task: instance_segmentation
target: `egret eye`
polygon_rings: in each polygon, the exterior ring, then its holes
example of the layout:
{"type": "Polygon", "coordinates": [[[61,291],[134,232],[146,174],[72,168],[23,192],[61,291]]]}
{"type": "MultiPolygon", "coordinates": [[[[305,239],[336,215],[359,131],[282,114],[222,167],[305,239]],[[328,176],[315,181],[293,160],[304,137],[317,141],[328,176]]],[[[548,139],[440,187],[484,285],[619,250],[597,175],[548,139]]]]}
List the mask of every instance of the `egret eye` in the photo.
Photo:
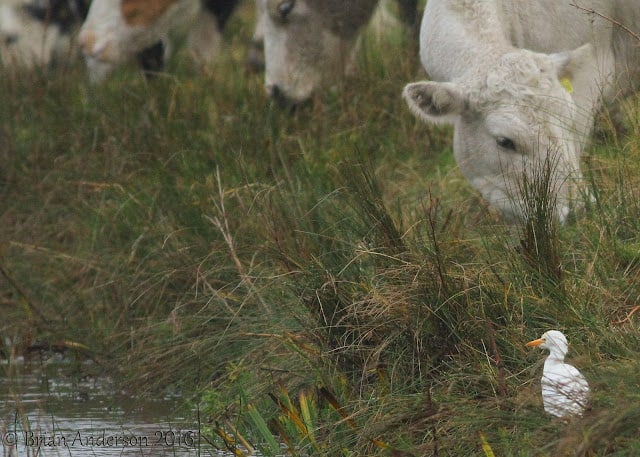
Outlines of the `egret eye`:
{"type": "Polygon", "coordinates": [[[514,142],[514,141],[509,138],[500,136],[496,138],[496,142],[499,147],[506,150],[512,151],[516,151],[516,146],[514,142]]]}
{"type": "Polygon", "coordinates": [[[293,9],[295,5],[295,1],[293,0],[287,0],[280,2],[277,9],[281,20],[285,20],[286,19],[293,9]]]}

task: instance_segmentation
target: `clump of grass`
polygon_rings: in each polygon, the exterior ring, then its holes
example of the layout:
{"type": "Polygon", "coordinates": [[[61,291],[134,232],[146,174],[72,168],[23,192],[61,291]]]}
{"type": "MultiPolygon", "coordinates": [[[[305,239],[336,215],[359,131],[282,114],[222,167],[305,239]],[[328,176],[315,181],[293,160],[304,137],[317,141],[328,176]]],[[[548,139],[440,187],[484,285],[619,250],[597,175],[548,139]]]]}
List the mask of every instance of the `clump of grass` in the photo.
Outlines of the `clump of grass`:
{"type": "Polygon", "coordinates": [[[520,223],[522,227],[522,238],[521,242],[522,254],[526,262],[545,279],[559,285],[562,280],[561,257],[559,250],[558,225],[559,223],[557,214],[558,206],[556,183],[556,164],[551,154],[544,157],[540,162],[531,164],[522,174],[520,185],[519,194],[522,201],[522,219],[520,223]]]}

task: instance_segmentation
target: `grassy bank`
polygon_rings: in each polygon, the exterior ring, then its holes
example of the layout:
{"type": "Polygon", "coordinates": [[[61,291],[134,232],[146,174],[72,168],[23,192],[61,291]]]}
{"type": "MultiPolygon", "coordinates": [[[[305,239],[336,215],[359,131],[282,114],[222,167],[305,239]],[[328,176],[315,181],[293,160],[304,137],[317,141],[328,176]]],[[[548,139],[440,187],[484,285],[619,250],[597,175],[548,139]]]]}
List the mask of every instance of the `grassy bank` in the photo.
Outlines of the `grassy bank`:
{"type": "Polygon", "coordinates": [[[626,116],[626,135],[609,132],[589,149],[583,165],[596,199],[587,211],[556,231],[514,232],[490,212],[458,172],[451,154],[451,130],[424,126],[414,119],[399,96],[404,84],[422,77],[414,51],[401,38],[367,42],[357,75],[292,115],[272,105],[263,93],[261,76],[245,74],[243,49],[250,34],[250,19],[240,14],[228,30],[229,49],[213,72],[198,74],[180,56],[170,64],[170,72],[147,82],[134,70],[124,70],[104,86],[89,88],[81,64],[46,74],[0,75],[0,329],[4,355],[42,340],[63,345],[97,361],[135,395],[166,390],[181,393],[200,408],[208,440],[222,448],[231,444],[228,435],[243,436],[267,453],[274,443],[289,443],[299,455],[400,455],[400,449],[418,456],[488,455],[483,439],[498,456],[638,455],[640,314],[618,324],[638,304],[640,261],[640,123],[634,115],[626,116]],[[585,375],[593,388],[593,410],[568,425],[544,414],[539,393],[542,353],[526,349],[523,344],[551,328],[563,330],[571,343],[570,359],[585,375]]]}

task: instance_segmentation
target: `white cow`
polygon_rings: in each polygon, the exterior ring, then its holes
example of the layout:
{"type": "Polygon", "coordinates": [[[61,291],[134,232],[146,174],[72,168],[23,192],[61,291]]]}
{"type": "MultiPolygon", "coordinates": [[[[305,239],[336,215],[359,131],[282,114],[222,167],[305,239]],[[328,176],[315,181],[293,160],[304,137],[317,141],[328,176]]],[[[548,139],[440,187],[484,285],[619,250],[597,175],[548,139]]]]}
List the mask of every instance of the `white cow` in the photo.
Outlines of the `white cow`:
{"type": "Polygon", "coordinates": [[[640,44],[630,31],[640,32],[640,0],[572,0],[542,0],[532,1],[510,0],[429,0],[423,16],[420,35],[420,53],[422,64],[433,81],[408,84],[402,93],[413,113],[427,122],[454,124],[454,156],[463,174],[491,205],[501,210],[508,221],[522,221],[525,214],[521,183],[534,181],[544,175],[546,169],[551,170],[550,187],[556,199],[556,215],[563,222],[573,207],[585,196],[580,169],[580,158],[591,132],[594,116],[603,102],[613,102],[615,97],[637,90],[640,83],[640,44]]]}
{"type": "Polygon", "coordinates": [[[74,40],[74,36],[84,19],[88,5],[88,0],[0,0],[0,62],[7,67],[17,67],[24,68],[45,67],[51,64],[63,62],[78,55],[74,40]]]}
{"type": "MultiPolygon", "coordinates": [[[[265,87],[268,94],[281,101],[295,103],[303,102],[311,96],[313,92],[338,80],[352,69],[358,39],[363,29],[369,24],[380,0],[257,0],[257,7],[259,18],[254,41],[259,41],[262,34],[264,39],[265,87]]],[[[412,26],[415,21],[417,0],[398,0],[401,18],[412,26]]],[[[254,52],[250,56],[251,65],[259,64],[259,55],[254,52]]]]}
{"type": "Polygon", "coordinates": [[[187,40],[189,48],[196,60],[209,63],[217,56],[221,41],[221,31],[239,0],[93,0],[86,19],[80,32],[79,42],[87,63],[91,81],[100,82],[116,67],[136,57],[146,70],[157,70],[162,64],[163,55],[166,51],[162,44],[167,45],[170,41],[170,35],[183,32],[188,34],[187,40]]]}

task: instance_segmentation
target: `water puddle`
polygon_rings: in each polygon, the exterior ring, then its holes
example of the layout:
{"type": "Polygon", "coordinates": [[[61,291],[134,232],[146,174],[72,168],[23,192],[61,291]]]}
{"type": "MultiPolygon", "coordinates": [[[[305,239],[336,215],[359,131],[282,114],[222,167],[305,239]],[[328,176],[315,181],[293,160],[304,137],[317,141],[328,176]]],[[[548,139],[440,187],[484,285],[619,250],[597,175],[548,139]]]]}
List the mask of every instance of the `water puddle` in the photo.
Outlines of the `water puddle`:
{"type": "Polygon", "coordinates": [[[175,398],[137,398],[115,390],[114,385],[107,376],[94,377],[87,373],[100,372],[88,362],[79,365],[53,356],[45,360],[25,361],[20,359],[11,363],[0,359],[0,443],[3,457],[43,457],[64,456],[77,457],[172,456],[187,457],[205,455],[230,455],[222,453],[216,454],[205,442],[201,444],[196,413],[190,418],[178,414],[183,401],[175,398]]]}

